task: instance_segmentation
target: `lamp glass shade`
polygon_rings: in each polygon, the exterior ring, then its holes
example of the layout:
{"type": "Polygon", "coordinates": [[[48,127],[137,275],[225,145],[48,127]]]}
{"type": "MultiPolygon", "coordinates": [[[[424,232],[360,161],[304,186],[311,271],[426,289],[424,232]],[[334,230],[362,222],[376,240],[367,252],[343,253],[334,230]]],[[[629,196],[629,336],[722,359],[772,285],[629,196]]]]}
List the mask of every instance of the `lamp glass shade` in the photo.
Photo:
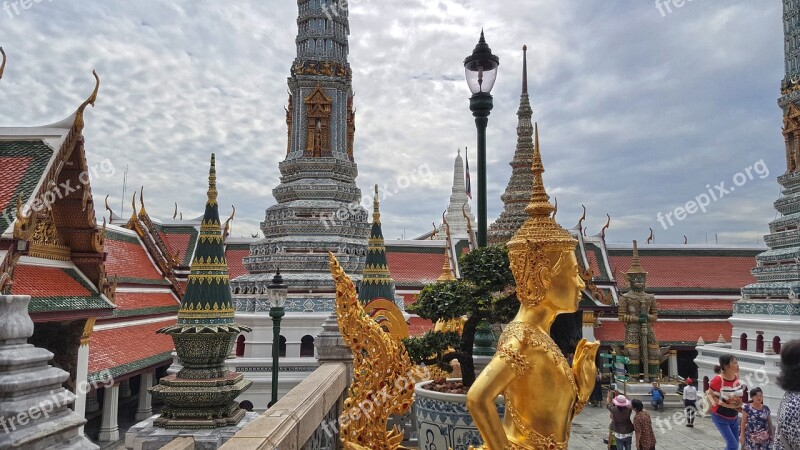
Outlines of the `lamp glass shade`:
{"type": "Polygon", "coordinates": [[[491,93],[497,77],[498,64],[489,58],[488,60],[474,60],[465,64],[465,75],[470,90],[472,94],[485,93],[491,93]]]}

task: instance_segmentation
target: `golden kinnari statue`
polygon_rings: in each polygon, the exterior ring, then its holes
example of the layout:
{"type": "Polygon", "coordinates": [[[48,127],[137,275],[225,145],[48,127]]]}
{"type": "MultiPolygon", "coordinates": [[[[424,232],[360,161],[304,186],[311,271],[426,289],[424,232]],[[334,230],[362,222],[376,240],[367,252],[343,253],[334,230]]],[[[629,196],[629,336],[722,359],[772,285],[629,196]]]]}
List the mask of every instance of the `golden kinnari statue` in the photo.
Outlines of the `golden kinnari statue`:
{"type": "Polygon", "coordinates": [[[595,358],[600,343],[587,343],[584,338],[577,346],[572,368],[548,333],[557,314],[576,312],[584,284],[579,274],[575,251],[577,241],[552,218],[554,209],[545,190],[542,177],[544,170],[540,154],[537,124],[533,164],[534,182],[532,198],[526,209],[529,218],[508,244],[510,264],[516,283],[520,308],[515,318],[505,329],[500,338],[496,355],[479,376],[467,395],[467,406],[486,444],[479,448],[491,450],[520,449],[540,450],[544,449],[567,450],[573,417],[581,412],[594,387],[596,371],[595,358]],[[506,412],[502,423],[496,411],[495,400],[501,394],[505,396],[506,412]]]}

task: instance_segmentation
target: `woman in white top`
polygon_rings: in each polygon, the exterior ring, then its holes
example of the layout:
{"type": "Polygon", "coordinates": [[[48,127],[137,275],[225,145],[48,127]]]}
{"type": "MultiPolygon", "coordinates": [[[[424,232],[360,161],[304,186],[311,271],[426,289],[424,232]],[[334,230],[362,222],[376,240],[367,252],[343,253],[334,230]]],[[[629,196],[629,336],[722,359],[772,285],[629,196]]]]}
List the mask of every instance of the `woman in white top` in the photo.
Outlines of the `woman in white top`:
{"type": "Polygon", "coordinates": [[[683,390],[683,397],[685,409],[685,413],[687,421],[686,426],[689,427],[693,427],[694,418],[697,410],[696,406],[697,398],[697,390],[692,379],[690,378],[685,379],[686,385],[683,390]]]}

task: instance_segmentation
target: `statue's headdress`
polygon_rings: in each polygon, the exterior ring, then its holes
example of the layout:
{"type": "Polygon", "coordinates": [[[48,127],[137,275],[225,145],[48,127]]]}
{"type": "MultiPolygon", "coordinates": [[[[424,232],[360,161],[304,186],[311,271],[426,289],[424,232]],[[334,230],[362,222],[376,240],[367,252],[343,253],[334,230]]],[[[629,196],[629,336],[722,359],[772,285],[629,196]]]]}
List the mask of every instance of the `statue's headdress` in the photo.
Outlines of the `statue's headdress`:
{"type": "Polygon", "coordinates": [[[529,307],[538,305],[542,300],[546,292],[546,287],[541,285],[538,275],[544,270],[553,275],[560,273],[562,260],[560,259],[553,266],[547,255],[553,252],[573,252],[578,241],[566,230],[557,223],[553,217],[554,208],[545,189],[542,176],[544,171],[539,145],[538,124],[535,125],[535,141],[532,168],[534,180],[532,197],[526,209],[529,217],[507,245],[509,251],[510,265],[516,281],[518,295],[520,302],[529,307]],[[534,277],[533,292],[529,292],[528,277],[534,277]]]}

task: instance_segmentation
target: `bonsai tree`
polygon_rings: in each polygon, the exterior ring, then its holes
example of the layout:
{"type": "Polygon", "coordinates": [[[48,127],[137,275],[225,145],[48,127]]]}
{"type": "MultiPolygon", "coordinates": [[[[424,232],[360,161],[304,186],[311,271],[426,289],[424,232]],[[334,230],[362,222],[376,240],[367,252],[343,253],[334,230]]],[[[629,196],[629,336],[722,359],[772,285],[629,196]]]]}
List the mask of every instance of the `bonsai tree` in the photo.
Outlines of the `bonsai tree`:
{"type": "Polygon", "coordinates": [[[509,322],[517,312],[519,305],[515,293],[515,284],[509,265],[508,252],[505,246],[492,246],[477,249],[461,257],[460,264],[462,279],[434,283],[423,288],[416,301],[408,310],[435,323],[440,320],[446,321],[466,317],[462,333],[429,331],[422,336],[405,339],[404,343],[411,358],[416,364],[436,365],[448,372],[452,372],[451,361],[458,360],[461,366],[464,386],[468,388],[475,382],[473,347],[478,326],[484,319],[490,323],[509,322]]]}

